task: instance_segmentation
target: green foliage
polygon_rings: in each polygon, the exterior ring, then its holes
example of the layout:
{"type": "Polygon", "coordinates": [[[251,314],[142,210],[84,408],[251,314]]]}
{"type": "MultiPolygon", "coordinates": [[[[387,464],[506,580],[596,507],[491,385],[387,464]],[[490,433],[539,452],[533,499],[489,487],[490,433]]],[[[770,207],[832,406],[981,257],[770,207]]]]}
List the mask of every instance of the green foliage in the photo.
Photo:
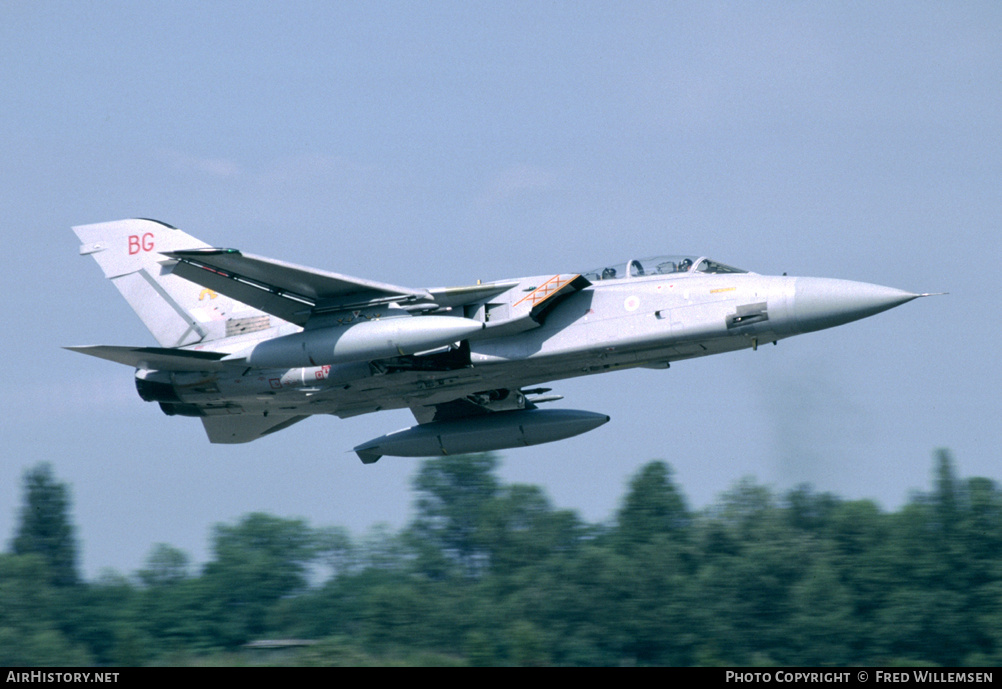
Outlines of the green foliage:
{"type": "Polygon", "coordinates": [[[13,553],[18,555],[35,554],[41,557],[47,567],[47,577],[55,586],[69,586],[78,583],[76,564],[76,545],[70,513],[69,487],[54,480],[50,464],[41,464],[25,472],[23,479],[24,496],[17,533],[12,544],[13,553]]]}
{"type": "Polygon", "coordinates": [[[618,514],[618,536],[623,548],[627,550],[665,538],[680,542],[688,542],[691,519],[683,497],[671,479],[671,469],[666,463],[658,461],[646,464],[630,482],[630,489],[618,514]]]}
{"type": "Polygon", "coordinates": [[[59,589],[52,584],[47,562],[37,554],[22,555],[4,554],[0,556],[0,667],[32,666],[83,665],[92,662],[89,653],[62,631],[61,626],[65,600],[59,589]]]}
{"type": "Polygon", "coordinates": [[[137,573],[141,582],[148,588],[157,588],[174,586],[188,578],[189,574],[188,569],[189,565],[187,554],[182,551],[167,544],[160,543],[155,546],[147,558],[146,567],[137,573]]]}
{"type": "Polygon", "coordinates": [[[218,640],[229,647],[245,643],[267,631],[267,615],[272,605],[282,599],[306,589],[308,566],[317,556],[313,532],[304,521],[284,519],[260,513],[247,515],[236,525],[216,525],[213,536],[214,559],[205,567],[202,579],[206,596],[205,605],[211,610],[218,640]]]}
{"type": "MultiPolygon", "coordinates": [[[[746,478],[714,504],[701,512],[690,511],[667,463],[651,461],[633,476],[611,525],[587,525],[572,511],[556,509],[539,487],[503,484],[496,476],[497,459],[490,455],[438,458],[424,462],[415,480],[416,516],[402,532],[378,526],[358,539],[339,526],[315,530],[301,520],[254,514],[214,528],[212,559],[196,572],[185,553],[165,544],[156,545],[133,580],[109,572],[94,582],[70,587],[54,575],[59,548],[38,547],[0,557],[0,664],[290,664],[340,666],[389,665],[805,665],[996,664],[1002,661],[1002,493],[990,479],[958,479],[949,452],[937,452],[930,493],[916,495],[900,510],[885,514],[871,500],[845,501],[801,486],[781,496],[746,478]],[[262,639],[283,640],[263,650],[244,645],[262,639]]],[[[70,531],[65,490],[46,469],[33,473],[25,504],[47,505],[48,521],[70,531]]],[[[50,531],[32,522],[20,544],[60,542],[40,537],[50,531]]]]}
{"type": "Polygon", "coordinates": [[[412,540],[426,574],[434,578],[441,578],[448,575],[450,565],[456,564],[468,575],[476,575],[486,564],[487,553],[479,536],[485,508],[497,494],[498,482],[494,474],[498,460],[493,454],[477,454],[439,457],[425,461],[414,480],[417,516],[410,530],[412,540]]]}

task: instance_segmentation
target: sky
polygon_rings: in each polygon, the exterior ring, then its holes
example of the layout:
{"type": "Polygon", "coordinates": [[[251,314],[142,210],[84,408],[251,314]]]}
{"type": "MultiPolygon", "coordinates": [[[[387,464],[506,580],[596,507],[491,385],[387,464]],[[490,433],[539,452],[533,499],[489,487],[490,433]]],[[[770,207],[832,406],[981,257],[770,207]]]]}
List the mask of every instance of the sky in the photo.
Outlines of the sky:
{"type": "Polygon", "coordinates": [[[463,285],[507,277],[577,272],[638,256],[696,253],[755,272],[841,278],[948,295],[915,301],[869,319],[752,350],[676,363],[667,371],[635,370],[554,383],[562,406],[607,413],[612,422],[568,441],[502,452],[502,479],[542,485],[555,504],[595,523],[611,520],[633,473],[653,459],[668,461],[692,508],[706,507],[746,476],[781,492],[801,483],[893,510],[930,485],[935,448],[951,449],[960,475],[1002,480],[1000,306],[992,291],[1002,253],[1002,10],[997,2],[748,3],[682,2],[68,2],[7,0],[0,7],[0,230],[7,246],[2,277],[7,309],[0,361],[0,540],[14,536],[24,470],[45,461],[70,487],[84,573],[135,572],[157,542],[171,543],[200,563],[209,557],[211,526],[258,510],[363,534],[380,524],[400,529],[412,515],[411,481],[419,460],[389,457],[363,467],[351,447],[414,422],[406,410],[352,418],[317,417],[248,445],[210,446],[197,420],[166,416],[136,395],[131,369],[59,349],[66,344],[153,345],[153,339],[90,258],[81,257],[70,226],[133,217],[156,217],[214,245],[376,280],[417,287],[463,285]]]}

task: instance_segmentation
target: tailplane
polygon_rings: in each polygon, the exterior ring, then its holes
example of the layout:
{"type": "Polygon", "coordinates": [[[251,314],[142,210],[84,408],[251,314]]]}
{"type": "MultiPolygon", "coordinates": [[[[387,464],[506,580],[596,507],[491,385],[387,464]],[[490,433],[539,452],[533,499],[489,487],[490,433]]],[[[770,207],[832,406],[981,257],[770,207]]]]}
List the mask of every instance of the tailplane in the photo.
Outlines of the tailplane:
{"type": "Polygon", "coordinates": [[[174,261],[163,256],[162,252],[209,247],[209,245],[165,223],[147,219],[130,219],[73,227],[74,231],[81,241],[80,254],[92,256],[151,332],[162,347],[179,347],[269,328],[272,324],[270,315],[172,274],[174,261]]]}

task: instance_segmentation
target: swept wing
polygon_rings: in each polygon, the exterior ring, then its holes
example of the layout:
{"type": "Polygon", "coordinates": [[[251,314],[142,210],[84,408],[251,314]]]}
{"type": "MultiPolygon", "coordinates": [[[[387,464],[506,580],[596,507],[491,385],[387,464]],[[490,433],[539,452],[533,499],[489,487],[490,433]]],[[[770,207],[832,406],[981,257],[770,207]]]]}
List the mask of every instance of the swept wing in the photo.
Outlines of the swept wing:
{"type": "Polygon", "coordinates": [[[410,288],[309,268],[271,259],[245,254],[235,249],[200,248],[165,252],[165,256],[178,261],[173,267],[174,274],[285,320],[303,326],[311,316],[326,312],[335,312],[394,302],[405,303],[433,299],[427,290],[410,288]]]}

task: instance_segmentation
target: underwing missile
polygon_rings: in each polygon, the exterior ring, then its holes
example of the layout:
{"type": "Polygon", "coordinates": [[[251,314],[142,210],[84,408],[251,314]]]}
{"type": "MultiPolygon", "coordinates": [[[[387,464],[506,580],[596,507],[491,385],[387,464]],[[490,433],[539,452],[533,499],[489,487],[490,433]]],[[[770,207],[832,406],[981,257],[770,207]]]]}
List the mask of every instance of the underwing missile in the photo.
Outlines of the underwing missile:
{"type": "Polygon", "coordinates": [[[373,463],[383,456],[419,457],[480,452],[541,444],[569,438],[591,430],[609,421],[609,415],[579,410],[543,410],[533,409],[490,413],[483,416],[466,418],[461,420],[433,422],[410,427],[374,439],[353,448],[363,463],[373,463]]]}
{"type": "Polygon", "coordinates": [[[251,348],[227,357],[226,360],[245,360],[248,365],[261,368],[287,368],[318,366],[399,356],[417,353],[462,340],[484,328],[483,323],[468,318],[432,315],[413,317],[400,317],[359,322],[349,325],[313,329],[260,342],[251,348]]]}

